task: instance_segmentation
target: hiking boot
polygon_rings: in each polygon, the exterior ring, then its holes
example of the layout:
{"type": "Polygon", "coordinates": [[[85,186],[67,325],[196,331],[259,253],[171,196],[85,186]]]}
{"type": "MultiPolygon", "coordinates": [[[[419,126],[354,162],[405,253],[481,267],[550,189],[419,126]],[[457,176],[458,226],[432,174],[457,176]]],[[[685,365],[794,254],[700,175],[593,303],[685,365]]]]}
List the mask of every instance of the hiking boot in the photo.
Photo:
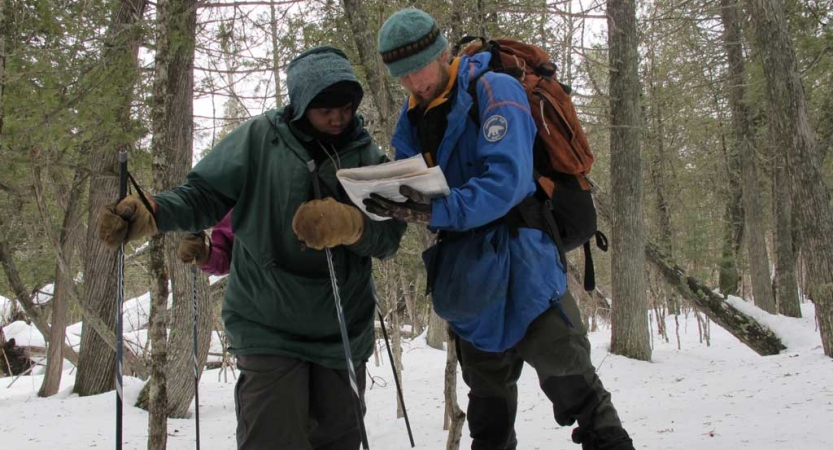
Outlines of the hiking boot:
{"type": "Polygon", "coordinates": [[[617,427],[610,427],[593,430],[584,431],[581,426],[573,430],[572,437],[573,442],[582,444],[582,450],[635,450],[632,441],[628,434],[623,428],[617,427]]]}

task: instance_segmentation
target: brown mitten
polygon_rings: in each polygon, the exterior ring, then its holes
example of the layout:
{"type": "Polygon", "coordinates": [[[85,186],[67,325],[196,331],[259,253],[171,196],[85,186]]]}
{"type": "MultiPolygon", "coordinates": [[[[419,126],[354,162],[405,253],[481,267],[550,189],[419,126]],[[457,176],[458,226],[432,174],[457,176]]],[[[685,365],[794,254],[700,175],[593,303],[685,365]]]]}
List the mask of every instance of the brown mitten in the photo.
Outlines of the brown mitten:
{"type": "Polygon", "coordinates": [[[297,210],[292,223],[293,230],[299,239],[305,243],[308,247],[319,250],[334,247],[338,245],[350,245],[356,243],[362,236],[364,229],[364,215],[355,207],[338,202],[332,198],[327,198],[323,200],[315,200],[302,204],[297,210]]]}
{"type": "MultiPolygon", "coordinates": [[[[98,227],[98,237],[109,248],[115,250],[122,243],[156,234],[157,230],[153,214],[136,195],[131,195],[116,203],[104,206],[99,210],[98,227]]],[[[148,198],[151,207],[155,208],[153,200],[148,198]]]]}
{"type": "Polygon", "coordinates": [[[210,254],[210,245],[207,241],[205,233],[198,233],[196,234],[188,233],[181,241],[178,247],[177,253],[180,260],[187,264],[194,262],[201,266],[207,264],[210,254]]]}

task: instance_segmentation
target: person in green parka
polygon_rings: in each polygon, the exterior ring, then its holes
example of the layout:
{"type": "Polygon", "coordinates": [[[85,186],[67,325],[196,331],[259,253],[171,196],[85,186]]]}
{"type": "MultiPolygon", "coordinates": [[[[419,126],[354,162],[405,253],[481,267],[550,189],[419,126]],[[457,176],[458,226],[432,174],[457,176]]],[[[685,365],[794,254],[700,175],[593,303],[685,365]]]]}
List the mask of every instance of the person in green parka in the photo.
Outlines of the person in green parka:
{"type": "Polygon", "coordinates": [[[337,169],[380,164],[387,159],[372,141],[356,111],[364,93],[344,52],[332,47],[317,47],[300,54],[288,65],[286,82],[291,105],[253,118],[235,129],[193,168],[182,185],[148,198],[152,212],[135,195],[103,208],[99,216],[99,237],[114,249],[123,242],[169,231],[199,231],[215,225],[230,209],[234,236],[230,273],[221,316],[241,373],[235,388],[238,449],[275,449],[358,450],[360,438],[353,402],[324,247],[331,249],[360,391],[364,393],[365,363],[372,352],[374,337],[371,257],[384,259],[395,254],[407,224],[398,220],[372,221],[350,202],[334,175],[337,169]],[[323,199],[316,199],[313,176],[319,177],[323,199]]]}

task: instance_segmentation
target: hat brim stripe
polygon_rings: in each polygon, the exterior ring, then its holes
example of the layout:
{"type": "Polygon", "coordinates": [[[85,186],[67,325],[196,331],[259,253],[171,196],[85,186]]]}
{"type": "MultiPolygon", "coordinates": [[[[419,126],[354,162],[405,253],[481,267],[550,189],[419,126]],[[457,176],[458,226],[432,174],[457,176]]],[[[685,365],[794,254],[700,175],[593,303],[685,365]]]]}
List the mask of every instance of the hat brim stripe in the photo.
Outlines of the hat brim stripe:
{"type": "Polygon", "coordinates": [[[434,25],[428,34],[415,41],[388,51],[382,52],[381,56],[384,63],[387,64],[412,56],[428,48],[436,41],[440,34],[439,28],[435,25],[434,25]]]}

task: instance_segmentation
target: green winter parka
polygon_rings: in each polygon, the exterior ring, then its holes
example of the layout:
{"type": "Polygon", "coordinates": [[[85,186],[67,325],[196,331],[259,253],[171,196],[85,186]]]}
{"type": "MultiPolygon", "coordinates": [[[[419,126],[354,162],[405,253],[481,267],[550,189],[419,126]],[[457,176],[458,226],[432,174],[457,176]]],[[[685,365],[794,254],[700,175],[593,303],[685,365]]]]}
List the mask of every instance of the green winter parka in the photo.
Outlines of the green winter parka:
{"type": "MultiPolygon", "coordinates": [[[[292,219],[300,204],[313,199],[312,176],[307,162],[314,161],[299,140],[309,138],[293,134],[286,110],[273,110],[252,119],[235,129],[193,168],[183,185],[153,197],[157,205],[156,220],[159,231],[198,231],[214,226],[232,207],[232,229],[235,236],[230,273],[223,304],[222,314],[232,353],[289,356],[336,369],[345,369],[346,365],[325,252],[304,248],[292,230],[292,219]]],[[[375,304],[372,291],[371,257],[382,259],[392,256],[397,250],[407,224],[395,220],[373,221],[366,217],[363,237],[355,245],[334,247],[332,252],[354,363],[366,361],[372,352],[374,334],[373,321],[375,304]]],[[[349,204],[335,177],[336,166],[347,168],[379,164],[387,160],[365,130],[360,116],[356,116],[358,123],[350,143],[340,149],[337,158],[324,161],[319,169],[322,195],[349,204]]]]}

